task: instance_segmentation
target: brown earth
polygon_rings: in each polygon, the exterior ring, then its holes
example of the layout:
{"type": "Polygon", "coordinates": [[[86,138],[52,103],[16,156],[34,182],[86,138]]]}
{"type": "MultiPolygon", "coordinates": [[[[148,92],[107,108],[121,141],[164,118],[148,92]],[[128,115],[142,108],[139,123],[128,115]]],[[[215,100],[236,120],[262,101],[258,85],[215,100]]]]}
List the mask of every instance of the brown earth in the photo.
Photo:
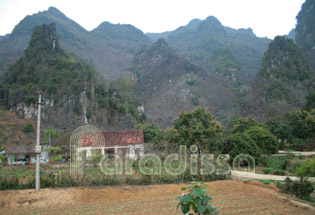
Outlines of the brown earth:
{"type": "MultiPolygon", "coordinates": [[[[88,187],[57,189],[42,189],[39,194],[35,194],[34,190],[0,191],[0,214],[57,214],[142,214],[182,214],[176,208],[178,202],[175,198],[182,193],[180,188],[188,184],[171,184],[169,185],[129,186],[97,187],[88,187]]],[[[269,189],[260,183],[253,184],[234,181],[216,181],[207,183],[212,199],[212,205],[217,208],[220,214],[302,214],[314,214],[315,212],[311,206],[307,207],[294,204],[289,200],[281,195],[276,188],[269,189]]]]}

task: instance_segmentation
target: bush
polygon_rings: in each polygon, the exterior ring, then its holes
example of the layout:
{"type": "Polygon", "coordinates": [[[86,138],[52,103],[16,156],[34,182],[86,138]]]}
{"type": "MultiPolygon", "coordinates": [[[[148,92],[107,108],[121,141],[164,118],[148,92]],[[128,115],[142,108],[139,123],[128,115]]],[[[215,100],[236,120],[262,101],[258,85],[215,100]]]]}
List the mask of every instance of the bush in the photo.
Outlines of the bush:
{"type": "Polygon", "coordinates": [[[285,193],[294,195],[298,198],[306,200],[310,200],[310,195],[314,190],[313,184],[305,180],[297,181],[293,181],[289,178],[287,177],[285,180],[285,184],[283,185],[281,190],[285,193]]]}
{"type": "Polygon", "coordinates": [[[118,105],[118,112],[122,113],[126,113],[127,108],[126,105],[121,103],[121,104],[118,105]]]}
{"type": "Polygon", "coordinates": [[[28,133],[30,132],[34,132],[34,128],[32,124],[26,124],[23,129],[23,132],[28,133]]]}
{"type": "Polygon", "coordinates": [[[285,170],[289,163],[289,159],[285,157],[268,157],[264,158],[262,163],[263,163],[265,167],[269,168],[285,170]]]}
{"type": "Polygon", "coordinates": [[[222,149],[223,154],[229,154],[230,156],[230,160],[233,160],[237,155],[242,154],[246,154],[251,155],[255,160],[256,165],[260,162],[261,158],[261,152],[254,141],[247,134],[243,133],[236,133],[228,136],[227,137],[224,141],[223,147],[223,151],[222,149]]]}
{"type": "Polygon", "coordinates": [[[258,147],[261,149],[262,153],[271,154],[277,153],[279,148],[279,143],[276,138],[271,132],[264,128],[259,126],[253,126],[251,127],[244,132],[249,135],[252,140],[254,140],[258,147]]]}
{"type": "Polygon", "coordinates": [[[295,173],[298,168],[300,167],[301,163],[302,162],[293,162],[291,163],[287,166],[287,170],[291,173],[295,173]]]}
{"type": "Polygon", "coordinates": [[[300,167],[295,171],[295,175],[301,178],[312,177],[314,177],[315,175],[315,158],[311,158],[301,162],[301,163],[300,167]]]}

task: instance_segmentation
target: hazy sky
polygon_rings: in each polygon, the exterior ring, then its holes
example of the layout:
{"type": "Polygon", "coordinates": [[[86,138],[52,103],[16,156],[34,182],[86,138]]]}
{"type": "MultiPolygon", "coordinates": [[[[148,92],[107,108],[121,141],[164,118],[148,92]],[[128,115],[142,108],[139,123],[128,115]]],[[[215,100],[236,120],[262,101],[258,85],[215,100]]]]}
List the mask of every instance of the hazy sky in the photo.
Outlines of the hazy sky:
{"type": "Polygon", "coordinates": [[[219,19],[223,25],[238,29],[239,28],[252,28],[256,36],[273,38],[274,36],[287,34],[291,29],[295,27],[296,22],[295,18],[305,0],[87,0],[4,0],[0,0],[0,35],[4,35],[11,32],[16,24],[17,24],[27,15],[31,15],[40,11],[46,10],[51,6],[56,7],[68,17],[74,20],[87,30],[91,30],[98,26],[101,22],[106,21],[116,24],[131,24],[143,31],[144,33],[151,32],[160,32],[174,30],[180,26],[185,25],[194,18],[205,19],[207,16],[212,15],[219,19]]]}

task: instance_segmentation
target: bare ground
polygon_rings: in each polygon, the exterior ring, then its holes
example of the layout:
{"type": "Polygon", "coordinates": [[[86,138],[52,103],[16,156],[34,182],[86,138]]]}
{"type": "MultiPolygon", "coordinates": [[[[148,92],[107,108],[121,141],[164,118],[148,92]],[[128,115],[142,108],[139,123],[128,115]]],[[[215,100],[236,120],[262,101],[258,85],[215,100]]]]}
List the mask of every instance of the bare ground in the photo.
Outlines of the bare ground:
{"type": "MultiPolygon", "coordinates": [[[[168,185],[132,186],[96,187],[87,187],[56,189],[42,189],[38,195],[34,190],[0,191],[0,214],[6,215],[17,214],[114,214],[182,214],[176,208],[178,202],[175,198],[183,192],[179,189],[187,184],[172,184],[168,185]]],[[[234,181],[216,181],[207,183],[212,199],[212,205],[216,207],[220,214],[287,214],[302,215],[315,214],[315,210],[311,207],[306,205],[294,203],[286,198],[274,187],[252,182],[246,183],[234,181]]]]}

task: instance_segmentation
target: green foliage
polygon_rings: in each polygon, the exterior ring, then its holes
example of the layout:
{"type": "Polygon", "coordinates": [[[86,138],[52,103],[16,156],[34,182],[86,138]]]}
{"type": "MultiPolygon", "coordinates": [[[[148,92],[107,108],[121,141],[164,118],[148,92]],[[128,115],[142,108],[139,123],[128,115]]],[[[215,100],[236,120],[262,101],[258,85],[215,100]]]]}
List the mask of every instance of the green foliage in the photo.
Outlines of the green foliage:
{"type": "Polygon", "coordinates": [[[92,110],[89,106],[89,108],[87,108],[86,114],[86,118],[89,119],[92,117],[92,110]]]}
{"type": "Polygon", "coordinates": [[[276,138],[271,132],[266,129],[262,127],[257,126],[253,126],[249,128],[243,132],[249,135],[249,136],[256,144],[260,149],[262,153],[270,154],[274,154],[278,152],[279,147],[279,143],[276,138]]]}
{"type": "Polygon", "coordinates": [[[262,171],[266,174],[270,174],[269,173],[277,175],[284,175],[284,171],[287,167],[289,164],[290,159],[286,157],[274,157],[268,156],[270,157],[265,157],[262,161],[263,164],[266,168],[265,167],[262,171]]]}
{"type": "Polygon", "coordinates": [[[250,117],[246,117],[248,118],[234,118],[229,124],[230,127],[233,127],[228,131],[231,133],[235,133],[239,132],[241,133],[248,129],[252,126],[263,126],[263,125],[259,123],[250,117]]]}
{"type": "Polygon", "coordinates": [[[197,81],[193,78],[191,78],[187,80],[186,83],[188,85],[192,86],[196,86],[197,85],[197,81]]]}
{"type": "MultiPolygon", "coordinates": [[[[285,91],[283,80],[302,81],[310,77],[310,71],[307,65],[306,60],[303,53],[300,49],[294,42],[294,41],[283,36],[277,36],[269,45],[267,52],[265,52],[262,62],[262,66],[259,75],[268,78],[272,77],[273,81],[273,85],[269,87],[271,92],[275,92],[279,89],[284,89],[285,91]]],[[[282,94],[287,92],[281,92],[282,94]]]]}
{"type": "Polygon", "coordinates": [[[34,132],[34,126],[31,124],[26,124],[23,129],[23,132],[28,133],[30,132],[34,132]]]}
{"type": "Polygon", "coordinates": [[[180,201],[177,207],[177,210],[180,206],[183,214],[188,214],[188,213],[192,215],[193,213],[189,213],[190,209],[192,209],[194,213],[200,215],[203,214],[218,214],[217,210],[212,206],[211,206],[209,202],[212,198],[211,197],[207,195],[208,191],[208,189],[203,183],[197,182],[192,182],[192,185],[187,187],[183,187],[182,190],[186,190],[189,192],[186,194],[184,194],[175,198],[180,201]]]}
{"type": "Polygon", "coordinates": [[[172,123],[172,127],[166,131],[166,140],[168,141],[171,148],[175,148],[180,145],[187,145],[189,148],[191,145],[195,145],[199,147],[199,149],[208,149],[211,144],[215,144],[217,140],[218,136],[222,129],[220,123],[214,120],[214,116],[203,108],[197,108],[193,111],[185,111],[180,113],[179,117],[175,119],[172,123]]]}
{"type": "Polygon", "coordinates": [[[244,133],[233,133],[235,134],[231,134],[224,138],[222,148],[222,153],[231,155],[230,156],[230,160],[233,160],[237,155],[242,154],[246,154],[250,155],[254,158],[256,163],[260,163],[259,162],[261,158],[261,151],[254,141],[252,140],[248,134],[244,133]]]}
{"type": "Polygon", "coordinates": [[[224,48],[226,49],[220,49],[213,51],[210,57],[210,61],[214,63],[214,67],[216,72],[222,73],[226,75],[230,75],[238,71],[240,71],[241,67],[240,63],[236,61],[236,60],[230,49],[224,48]]]}
{"type": "Polygon", "coordinates": [[[193,91],[192,94],[191,101],[194,106],[198,106],[199,104],[200,95],[197,91],[193,91]]]}
{"type": "Polygon", "coordinates": [[[305,110],[310,111],[313,109],[315,109],[315,92],[311,92],[306,98],[306,103],[304,107],[305,110]]]}
{"type": "Polygon", "coordinates": [[[282,192],[289,194],[293,194],[294,195],[298,198],[306,200],[310,200],[310,195],[314,190],[313,184],[312,183],[305,180],[297,181],[293,181],[289,178],[288,177],[285,179],[285,183],[281,187],[282,192]]]}
{"type": "Polygon", "coordinates": [[[138,130],[140,129],[143,130],[144,142],[147,143],[152,143],[153,145],[153,150],[162,151],[163,151],[164,147],[163,140],[163,134],[164,136],[163,130],[160,129],[156,124],[152,123],[146,123],[142,124],[138,124],[133,127],[133,129],[138,130]]]}
{"type": "Polygon", "coordinates": [[[57,138],[58,136],[57,132],[53,129],[46,129],[44,132],[44,136],[46,144],[49,140],[49,136],[51,138],[57,138]]]}
{"type": "Polygon", "coordinates": [[[301,162],[301,163],[299,167],[295,172],[295,175],[301,178],[311,177],[315,177],[315,158],[311,158],[301,162]]]}
{"type": "Polygon", "coordinates": [[[46,151],[47,151],[53,154],[56,154],[61,151],[61,148],[56,146],[53,146],[49,147],[43,150],[46,151]]]}
{"type": "Polygon", "coordinates": [[[292,127],[292,133],[295,137],[303,139],[306,139],[314,136],[315,124],[315,110],[311,112],[309,112],[305,110],[296,110],[298,111],[293,111],[286,114],[285,116],[285,120],[290,127],[292,127]]]}
{"type": "Polygon", "coordinates": [[[118,112],[122,113],[126,113],[127,109],[126,105],[122,103],[118,105],[118,112]]]}

